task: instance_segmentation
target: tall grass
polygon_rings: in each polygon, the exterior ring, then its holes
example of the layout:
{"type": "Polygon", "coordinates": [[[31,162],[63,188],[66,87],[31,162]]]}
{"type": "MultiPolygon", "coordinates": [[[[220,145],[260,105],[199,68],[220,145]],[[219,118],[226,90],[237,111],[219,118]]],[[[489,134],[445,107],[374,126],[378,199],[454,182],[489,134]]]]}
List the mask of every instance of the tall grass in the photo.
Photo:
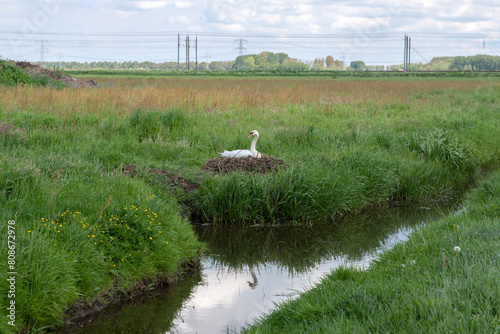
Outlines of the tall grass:
{"type": "MultiPolygon", "coordinates": [[[[465,90],[472,89],[481,85],[479,81],[438,80],[416,81],[386,81],[370,80],[364,81],[332,80],[317,78],[310,79],[268,78],[261,79],[249,78],[242,79],[238,78],[225,79],[221,78],[185,78],[142,79],[117,79],[115,87],[87,88],[75,89],[69,88],[59,92],[50,88],[28,87],[16,87],[0,90],[0,106],[5,110],[16,108],[38,112],[56,112],[62,114],[84,113],[99,114],[131,114],[138,108],[146,110],[162,110],[178,108],[185,110],[199,110],[207,112],[227,111],[234,108],[247,108],[282,106],[288,104],[302,104],[306,103],[323,106],[326,112],[337,105],[359,103],[363,106],[371,102],[392,104],[407,103],[409,94],[425,91],[433,91],[437,89],[452,89],[465,90]]],[[[98,82],[105,83],[105,79],[98,82]]]]}

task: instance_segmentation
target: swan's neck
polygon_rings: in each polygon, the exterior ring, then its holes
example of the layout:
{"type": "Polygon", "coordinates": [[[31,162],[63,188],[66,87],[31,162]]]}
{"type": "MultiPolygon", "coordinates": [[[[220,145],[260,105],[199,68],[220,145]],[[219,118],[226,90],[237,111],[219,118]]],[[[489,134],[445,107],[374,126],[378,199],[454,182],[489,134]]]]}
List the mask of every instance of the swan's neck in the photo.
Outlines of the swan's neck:
{"type": "Polygon", "coordinates": [[[256,143],[259,137],[258,135],[255,135],[251,144],[251,148],[250,149],[251,153],[255,156],[257,156],[256,143]]]}

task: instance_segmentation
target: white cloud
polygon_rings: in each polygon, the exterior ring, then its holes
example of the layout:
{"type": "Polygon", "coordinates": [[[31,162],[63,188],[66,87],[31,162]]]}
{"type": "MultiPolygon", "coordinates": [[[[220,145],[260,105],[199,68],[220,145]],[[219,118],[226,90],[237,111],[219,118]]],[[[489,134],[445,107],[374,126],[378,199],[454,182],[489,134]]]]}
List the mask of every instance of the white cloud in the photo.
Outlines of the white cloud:
{"type": "Polygon", "coordinates": [[[170,16],[167,21],[171,24],[180,24],[187,25],[191,23],[191,20],[187,17],[183,15],[178,15],[174,16],[170,16]]]}
{"type": "Polygon", "coordinates": [[[165,7],[167,4],[167,2],[163,1],[140,1],[136,3],[137,8],[145,10],[151,9],[155,9],[165,7]]]}
{"type": "Polygon", "coordinates": [[[174,4],[176,8],[190,8],[192,7],[192,3],[187,1],[175,1],[174,4]]]}

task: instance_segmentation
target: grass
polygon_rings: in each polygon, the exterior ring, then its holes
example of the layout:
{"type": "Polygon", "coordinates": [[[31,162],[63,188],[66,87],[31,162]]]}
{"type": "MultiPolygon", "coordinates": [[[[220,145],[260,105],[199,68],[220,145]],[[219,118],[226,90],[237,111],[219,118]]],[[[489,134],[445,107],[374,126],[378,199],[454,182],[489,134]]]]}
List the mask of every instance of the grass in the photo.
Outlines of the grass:
{"type": "Polygon", "coordinates": [[[497,333],[500,329],[500,270],[498,264],[498,255],[500,251],[500,174],[498,170],[476,190],[470,196],[463,209],[441,221],[425,227],[411,234],[408,242],[398,245],[386,252],[365,271],[353,268],[340,268],[325,277],[318,286],[302,294],[295,300],[280,304],[276,310],[260,319],[254,324],[242,330],[243,333],[337,333],[356,332],[423,333],[427,332],[440,333],[497,333]]]}
{"type": "MultiPolygon", "coordinates": [[[[187,221],[181,217],[183,210],[190,210],[193,215],[218,224],[314,222],[342,212],[353,211],[393,199],[419,199],[444,193],[457,183],[466,182],[482,168],[493,168],[499,165],[499,89],[496,81],[460,80],[351,80],[262,78],[169,78],[165,79],[117,79],[114,87],[67,89],[25,86],[0,88],[0,180],[1,222],[16,219],[17,292],[16,299],[18,329],[24,327],[30,333],[61,323],[63,312],[79,301],[90,301],[118,291],[133,292],[136,282],[159,275],[172,276],[182,263],[196,258],[201,247],[187,221]],[[289,167],[271,175],[237,174],[216,176],[200,170],[204,162],[224,149],[248,148],[250,143],[245,134],[256,128],[262,134],[257,147],[260,152],[285,160],[289,167]],[[123,175],[122,166],[130,164],[163,170],[200,186],[198,190],[187,193],[180,189],[175,179],[140,171],[135,177],[123,175]]],[[[6,262],[0,261],[0,290],[7,291],[6,262]]],[[[7,227],[2,223],[0,238],[7,240],[7,227]]],[[[0,296],[2,305],[9,301],[3,292],[0,296]]]]}

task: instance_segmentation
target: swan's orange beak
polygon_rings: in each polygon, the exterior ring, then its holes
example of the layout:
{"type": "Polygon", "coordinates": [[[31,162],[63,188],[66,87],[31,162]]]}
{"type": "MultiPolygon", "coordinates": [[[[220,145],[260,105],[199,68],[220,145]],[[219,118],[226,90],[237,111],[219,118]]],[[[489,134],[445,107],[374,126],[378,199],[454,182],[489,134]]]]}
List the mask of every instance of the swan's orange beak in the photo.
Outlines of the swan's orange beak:
{"type": "Polygon", "coordinates": [[[253,135],[253,133],[250,133],[248,137],[252,137],[253,135]]]}

